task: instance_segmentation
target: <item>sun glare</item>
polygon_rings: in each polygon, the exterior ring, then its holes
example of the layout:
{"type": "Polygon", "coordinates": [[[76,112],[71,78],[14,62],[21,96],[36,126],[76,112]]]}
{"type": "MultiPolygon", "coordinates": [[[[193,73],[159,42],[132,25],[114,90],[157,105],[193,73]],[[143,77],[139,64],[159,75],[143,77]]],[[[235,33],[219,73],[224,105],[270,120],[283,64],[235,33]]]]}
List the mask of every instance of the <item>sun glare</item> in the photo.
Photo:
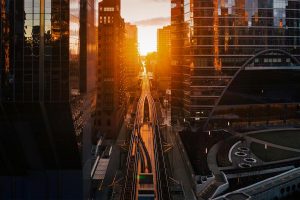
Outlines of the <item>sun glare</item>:
{"type": "Polygon", "coordinates": [[[150,52],[156,51],[157,41],[157,36],[156,32],[158,27],[154,26],[149,26],[145,27],[143,26],[139,26],[138,29],[138,38],[140,54],[143,55],[145,55],[150,52]]]}

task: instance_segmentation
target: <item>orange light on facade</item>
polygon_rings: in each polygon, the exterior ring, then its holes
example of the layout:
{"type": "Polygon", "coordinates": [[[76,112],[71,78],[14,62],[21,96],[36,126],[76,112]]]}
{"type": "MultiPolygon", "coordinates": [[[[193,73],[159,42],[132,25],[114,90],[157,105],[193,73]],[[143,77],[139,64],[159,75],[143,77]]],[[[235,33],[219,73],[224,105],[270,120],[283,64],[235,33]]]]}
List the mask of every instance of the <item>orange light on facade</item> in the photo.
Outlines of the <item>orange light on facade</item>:
{"type": "Polygon", "coordinates": [[[259,18],[258,15],[257,11],[254,15],[255,21],[257,23],[259,18]]]}
{"type": "Polygon", "coordinates": [[[221,59],[219,57],[219,26],[218,9],[218,0],[214,0],[213,4],[214,6],[214,10],[213,14],[214,20],[213,30],[214,34],[214,66],[216,71],[221,71],[222,66],[221,59]]]}
{"type": "Polygon", "coordinates": [[[229,37],[229,28],[228,19],[228,15],[226,12],[225,17],[225,36],[224,41],[225,39],[224,44],[224,49],[226,53],[228,51],[229,37]]]}
{"type": "Polygon", "coordinates": [[[4,53],[3,51],[4,57],[4,70],[7,74],[9,72],[10,62],[9,58],[10,56],[10,46],[9,42],[7,42],[9,37],[10,31],[8,23],[8,14],[6,11],[6,2],[2,0],[1,5],[1,13],[0,18],[3,24],[3,37],[6,40],[0,41],[0,43],[3,43],[4,53]]]}

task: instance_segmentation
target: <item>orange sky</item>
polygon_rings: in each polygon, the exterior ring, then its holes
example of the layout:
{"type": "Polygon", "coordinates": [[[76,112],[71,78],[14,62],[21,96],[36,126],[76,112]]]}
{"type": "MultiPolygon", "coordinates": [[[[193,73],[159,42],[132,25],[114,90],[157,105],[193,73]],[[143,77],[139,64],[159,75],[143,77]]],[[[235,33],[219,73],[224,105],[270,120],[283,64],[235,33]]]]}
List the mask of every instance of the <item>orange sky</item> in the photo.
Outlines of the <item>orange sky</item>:
{"type": "Polygon", "coordinates": [[[139,47],[141,55],[145,55],[147,52],[156,51],[156,30],[162,26],[170,24],[170,0],[121,0],[122,4],[121,9],[122,13],[122,17],[125,18],[125,21],[138,25],[139,43],[139,47]]]}

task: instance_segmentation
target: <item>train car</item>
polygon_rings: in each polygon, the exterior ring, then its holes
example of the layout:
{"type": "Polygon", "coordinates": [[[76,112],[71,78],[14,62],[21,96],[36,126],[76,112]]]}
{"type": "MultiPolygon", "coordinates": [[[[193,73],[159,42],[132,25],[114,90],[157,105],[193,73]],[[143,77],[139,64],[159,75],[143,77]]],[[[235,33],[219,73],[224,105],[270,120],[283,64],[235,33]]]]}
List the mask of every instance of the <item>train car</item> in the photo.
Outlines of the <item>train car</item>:
{"type": "Polygon", "coordinates": [[[155,193],[154,189],[148,188],[146,189],[139,189],[138,192],[138,200],[155,200],[155,193]]]}
{"type": "Polygon", "coordinates": [[[151,173],[140,173],[138,177],[139,181],[139,184],[153,184],[153,174],[151,173]]]}

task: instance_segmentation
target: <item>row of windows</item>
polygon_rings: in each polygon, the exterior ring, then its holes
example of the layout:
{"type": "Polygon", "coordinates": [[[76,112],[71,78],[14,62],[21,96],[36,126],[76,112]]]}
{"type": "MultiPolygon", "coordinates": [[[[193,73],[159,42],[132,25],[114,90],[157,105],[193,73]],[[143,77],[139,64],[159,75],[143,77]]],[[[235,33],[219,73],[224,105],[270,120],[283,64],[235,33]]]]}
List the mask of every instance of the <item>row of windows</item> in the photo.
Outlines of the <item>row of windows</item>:
{"type": "MultiPolygon", "coordinates": [[[[218,45],[220,48],[225,46],[226,44],[227,48],[238,48],[248,46],[253,46],[262,45],[260,46],[268,45],[269,47],[274,46],[279,46],[284,47],[284,46],[288,47],[289,46],[293,48],[300,45],[300,38],[277,38],[259,37],[255,37],[251,39],[234,37],[219,37],[219,45],[218,45]]],[[[193,46],[197,45],[200,47],[211,46],[215,46],[214,43],[214,38],[200,38],[198,39],[194,38],[190,41],[193,46]]],[[[186,45],[190,45],[188,41],[186,41],[186,45]]]]}
{"type": "MultiPolygon", "coordinates": [[[[245,55],[245,57],[248,56],[253,55],[254,52],[258,52],[260,50],[264,48],[271,47],[275,47],[277,46],[271,45],[265,45],[257,44],[257,46],[254,45],[250,46],[229,46],[231,47],[227,49],[226,50],[224,45],[220,46],[219,45],[219,50],[220,54],[219,55],[220,57],[228,55],[232,55],[233,57],[241,55],[245,55]]],[[[184,51],[185,55],[192,55],[198,56],[196,55],[207,56],[213,56],[214,54],[214,46],[208,46],[210,47],[196,46],[199,48],[195,48],[191,50],[187,49],[184,51]]],[[[295,50],[299,49],[299,45],[279,45],[278,47],[288,49],[295,49],[295,50]]]]}
{"type": "MultiPolygon", "coordinates": [[[[224,4],[226,7],[220,4],[217,6],[221,9],[236,9],[243,8],[246,10],[268,9],[271,8],[271,9],[278,8],[282,9],[283,8],[296,8],[294,9],[300,8],[300,2],[297,0],[267,0],[269,1],[262,0],[251,2],[251,5],[248,0],[236,0],[230,2],[232,3],[224,4]]],[[[191,5],[192,7],[197,8],[206,8],[213,7],[213,1],[194,1],[191,5]]]]}
{"type": "Polygon", "coordinates": [[[108,24],[113,23],[114,19],[114,17],[112,16],[103,16],[105,17],[100,16],[100,23],[103,24],[101,23],[106,24],[108,24]]]}
{"type": "Polygon", "coordinates": [[[102,7],[101,5],[100,10],[100,11],[111,12],[115,11],[115,8],[113,7],[102,7]]]}
{"type": "Polygon", "coordinates": [[[292,190],[293,193],[294,191],[298,188],[299,191],[300,187],[300,182],[299,184],[298,182],[297,187],[296,189],[296,185],[294,184],[293,183],[292,187],[288,186],[285,188],[281,188],[280,191],[282,195],[286,192],[288,193],[292,190]]]}
{"type": "MultiPolygon", "coordinates": [[[[76,66],[78,66],[79,40],[79,0],[61,1],[45,0],[45,32],[44,65],[45,69],[44,74],[45,82],[44,95],[45,101],[69,101],[69,79],[70,74],[74,74],[74,72],[70,71],[68,66],[72,66],[70,63],[70,59],[76,60],[76,66]],[[70,49],[75,56],[69,57],[70,49]],[[73,8],[69,9],[71,4],[73,8]]],[[[40,49],[40,0],[24,0],[24,4],[20,3],[16,1],[14,7],[7,8],[9,12],[16,14],[12,19],[11,25],[16,27],[11,27],[15,32],[15,36],[16,40],[12,41],[11,47],[13,47],[14,54],[10,55],[15,62],[13,67],[15,74],[10,80],[11,85],[15,85],[14,95],[16,100],[22,100],[34,101],[39,95],[39,89],[34,86],[38,83],[38,72],[40,49]],[[17,14],[24,13],[22,22],[19,15],[17,14]],[[25,83],[19,85],[20,82],[25,83]]]]}

